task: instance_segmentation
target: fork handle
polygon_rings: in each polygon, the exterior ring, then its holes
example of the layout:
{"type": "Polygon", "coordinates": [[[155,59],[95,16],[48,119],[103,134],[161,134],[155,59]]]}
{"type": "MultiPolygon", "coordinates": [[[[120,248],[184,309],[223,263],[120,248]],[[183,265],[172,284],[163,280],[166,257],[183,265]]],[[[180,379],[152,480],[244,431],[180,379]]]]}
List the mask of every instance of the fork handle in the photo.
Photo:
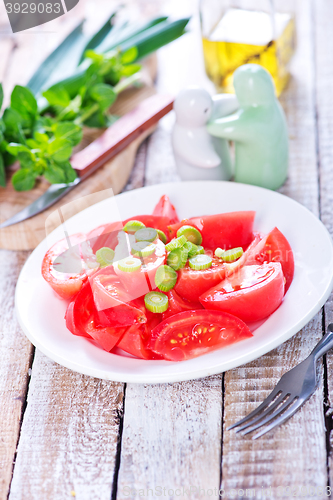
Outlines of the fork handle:
{"type": "Polygon", "coordinates": [[[327,333],[326,333],[315,347],[312,352],[311,355],[313,355],[315,360],[316,361],[327,352],[331,349],[333,348],[333,323],[329,324],[327,333]]]}

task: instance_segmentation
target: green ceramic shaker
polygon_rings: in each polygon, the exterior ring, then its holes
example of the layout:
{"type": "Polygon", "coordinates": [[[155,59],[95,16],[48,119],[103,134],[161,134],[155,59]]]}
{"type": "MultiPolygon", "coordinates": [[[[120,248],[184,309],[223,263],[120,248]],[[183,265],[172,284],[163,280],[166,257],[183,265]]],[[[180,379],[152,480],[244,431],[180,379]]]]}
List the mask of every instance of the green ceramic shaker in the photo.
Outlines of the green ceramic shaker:
{"type": "Polygon", "coordinates": [[[234,75],[234,83],[235,91],[240,107],[238,111],[231,115],[211,121],[207,125],[208,132],[214,136],[235,141],[235,168],[234,177],[235,181],[259,186],[275,190],[283,184],[287,177],[288,161],[288,133],[286,119],[282,108],[275,94],[274,83],[269,73],[261,66],[254,64],[247,64],[238,68],[234,75]]]}

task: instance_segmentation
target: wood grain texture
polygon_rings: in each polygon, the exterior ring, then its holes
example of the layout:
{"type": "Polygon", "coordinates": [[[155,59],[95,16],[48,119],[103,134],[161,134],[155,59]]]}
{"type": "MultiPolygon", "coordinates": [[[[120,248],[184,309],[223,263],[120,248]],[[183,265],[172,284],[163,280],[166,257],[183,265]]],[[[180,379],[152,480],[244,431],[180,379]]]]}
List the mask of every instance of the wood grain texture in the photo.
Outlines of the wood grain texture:
{"type": "MultiPolygon", "coordinates": [[[[323,387],[322,382],[316,393],[291,420],[256,441],[252,441],[251,435],[243,437],[231,431],[224,432],[222,471],[222,486],[225,491],[253,488],[258,492],[263,488],[271,488],[271,495],[275,498],[288,487],[296,489],[296,498],[302,498],[301,486],[306,498],[311,498],[310,488],[325,488],[327,481],[325,431],[323,415],[323,387]]],[[[298,50],[293,63],[292,78],[288,88],[282,97],[282,103],[286,112],[290,136],[290,164],[288,180],[281,190],[307,207],[318,216],[318,179],[316,155],[313,44],[311,36],[312,16],[310,1],[303,2],[299,4],[297,15],[298,37],[298,50]]],[[[306,357],[322,335],[322,316],[320,312],[302,331],[283,345],[254,362],[225,374],[225,427],[245,416],[263,401],[283,374],[306,357]]]]}
{"type": "Polygon", "coordinates": [[[1,306],[0,325],[0,350],[1,354],[0,375],[0,500],[6,500],[12,474],[13,465],[20,429],[22,412],[25,404],[26,390],[28,382],[28,371],[31,361],[33,350],[32,346],[19,327],[15,317],[14,306],[14,291],[19,272],[29,253],[24,252],[11,252],[1,250],[0,255],[0,302],[1,306]]]}
{"type": "Polygon", "coordinates": [[[202,497],[202,490],[214,489],[218,492],[220,476],[219,464],[221,436],[222,376],[215,376],[196,381],[171,384],[149,385],[150,386],[129,384],[126,391],[124,424],[122,437],[121,460],[118,481],[117,499],[144,497],[157,498],[190,498],[194,500],[202,497]]]}
{"type": "MultiPolygon", "coordinates": [[[[332,168],[333,158],[333,113],[332,90],[333,68],[333,56],[331,44],[328,40],[333,20],[333,5],[329,2],[314,2],[313,7],[315,46],[316,78],[316,99],[318,127],[317,131],[318,139],[318,156],[320,179],[320,211],[322,220],[333,237],[333,172],[332,168]]],[[[327,447],[330,485],[333,485],[333,423],[332,419],[333,411],[333,353],[327,353],[326,358],[327,385],[325,389],[325,410],[327,434],[327,447]]],[[[325,329],[333,320],[333,299],[332,294],[325,305],[325,329]]]]}
{"type": "Polygon", "coordinates": [[[65,500],[75,495],[79,500],[107,500],[111,499],[119,426],[119,418],[122,414],[123,396],[123,384],[100,380],[73,372],[55,363],[37,350],[33,364],[26,411],[24,416],[9,498],[10,500],[29,499],[33,500],[50,499],[65,500]]]}

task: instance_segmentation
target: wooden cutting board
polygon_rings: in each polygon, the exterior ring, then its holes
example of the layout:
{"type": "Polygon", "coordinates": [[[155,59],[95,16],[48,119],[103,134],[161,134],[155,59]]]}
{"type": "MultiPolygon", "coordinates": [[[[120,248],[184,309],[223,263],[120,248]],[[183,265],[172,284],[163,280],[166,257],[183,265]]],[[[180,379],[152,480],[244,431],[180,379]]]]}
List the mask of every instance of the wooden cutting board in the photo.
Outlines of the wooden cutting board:
{"type": "MultiPolygon", "coordinates": [[[[153,131],[156,126],[144,132],[128,146],[111,160],[107,162],[87,179],[81,183],[57,203],[47,210],[25,221],[6,228],[0,229],[0,248],[12,250],[32,250],[46,237],[45,223],[50,214],[65,204],[85,196],[87,201],[84,208],[88,207],[90,198],[93,205],[95,198],[86,196],[111,188],[116,195],[124,188],[129,178],[135,162],[136,153],[140,145],[153,131]]],[[[111,109],[112,113],[122,116],[134,108],[145,99],[156,93],[153,83],[157,69],[157,60],[155,55],[147,59],[143,72],[144,76],[144,84],[139,88],[128,89],[122,92],[111,109]]],[[[35,188],[30,191],[17,193],[9,180],[6,188],[0,188],[0,224],[34,201],[48,189],[49,183],[44,180],[39,180],[35,188]]],[[[75,152],[83,149],[102,134],[103,130],[86,128],[84,132],[84,136],[80,145],[76,148],[75,152]]],[[[77,205],[73,203],[73,209],[77,205]]]]}

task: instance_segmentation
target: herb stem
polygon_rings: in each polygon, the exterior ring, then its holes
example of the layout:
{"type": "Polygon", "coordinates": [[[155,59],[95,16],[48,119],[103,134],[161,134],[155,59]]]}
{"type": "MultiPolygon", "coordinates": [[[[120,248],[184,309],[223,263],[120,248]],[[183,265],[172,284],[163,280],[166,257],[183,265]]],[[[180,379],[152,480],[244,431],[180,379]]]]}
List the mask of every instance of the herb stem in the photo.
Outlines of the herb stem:
{"type": "Polygon", "coordinates": [[[141,80],[142,76],[143,75],[139,72],[138,72],[122,80],[117,84],[113,88],[116,93],[118,94],[134,83],[135,83],[141,80]]]}
{"type": "Polygon", "coordinates": [[[96,104],[94,105],[82,115],[78,117],[74,120],[74,124],[78,125],[82,125],[86,120],[96,112],[99,110],[99,106],[100,105],[96,104]]]}

